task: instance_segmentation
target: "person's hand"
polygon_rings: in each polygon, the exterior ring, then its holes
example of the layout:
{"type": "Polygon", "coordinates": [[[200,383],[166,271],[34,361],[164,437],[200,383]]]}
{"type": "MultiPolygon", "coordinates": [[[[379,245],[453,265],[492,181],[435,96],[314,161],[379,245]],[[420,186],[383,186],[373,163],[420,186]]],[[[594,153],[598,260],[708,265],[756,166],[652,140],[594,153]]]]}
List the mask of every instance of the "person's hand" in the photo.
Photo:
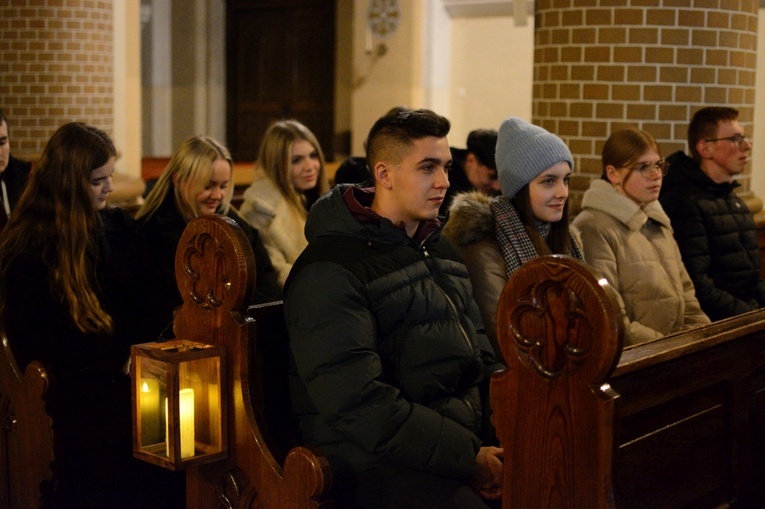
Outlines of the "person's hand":
{"type": "Polygon", "coordinates": [[[481,447],[476,458],[476,471],[470,482],[470,486],[482,497],[488,499],[499,499],[502,494],[503,472],[503,464],[502,459],[503,453],[503,449],[495,447],[481,447]]]}

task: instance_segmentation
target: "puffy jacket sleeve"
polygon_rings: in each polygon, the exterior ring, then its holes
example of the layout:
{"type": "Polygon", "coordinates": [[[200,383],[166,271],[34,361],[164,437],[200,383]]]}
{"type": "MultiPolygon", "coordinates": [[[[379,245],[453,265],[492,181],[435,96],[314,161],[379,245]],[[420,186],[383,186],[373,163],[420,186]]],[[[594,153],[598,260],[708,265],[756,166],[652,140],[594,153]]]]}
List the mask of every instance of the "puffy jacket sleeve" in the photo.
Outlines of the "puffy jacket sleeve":
{"type": "Polygon", "coordinates": [[[685,312],[683,324],[683,329],[686,330],[710,323],[710,319],[701,308],[697,298],[694,285],[684,265],[678,247],[677,250],[677,259],[680,261],[679,266],[680,276],[682,284],[685,307],[685,312]]]}
{"type": "Polygon", "coordinates": [[[426,407],[406,401],[394,386],[385,382],[380,358],[375,347],[376,325],[358,281],[347,271],[334,262],[315,262],[304,267],[292,277],[285,305],[285,311],[291,348],[298,373],[311,401],[321,416],[338,435],[367,451],[380,456],[385,461],[453,478],[468,479],[475,471],[475,458],[480,446],[479,438],[464,427],[426,407]]]}
{"type": "Polygon", "coordinates": [[[608,232],[604,229],[599,227],[594,221],[577,221],[576,225],[580,236],[584,258],[601,276],[605,277],[615,292],[623,319],[625,335],[625,346],[645,342],[662,337],[661,333],[636,321],[630,320],[626,312],[626,307],[621,294],[621,288],[615,250],[617,244],[609,242],[608,232]]]}
{"type": "Polygon", "coordinates": [[[715,311],[715,315],[709,318],[716,319],[737,315],[758,308],[757,304],[753,302],[747,302],[718,287],[710,275],[711,260],[709,242],[702,214],[697,204],[669,193],[660,201],[667,214],[672,220],[672,226],[682,259],[695,288],[695,294],[702,308],[715,311]]]}

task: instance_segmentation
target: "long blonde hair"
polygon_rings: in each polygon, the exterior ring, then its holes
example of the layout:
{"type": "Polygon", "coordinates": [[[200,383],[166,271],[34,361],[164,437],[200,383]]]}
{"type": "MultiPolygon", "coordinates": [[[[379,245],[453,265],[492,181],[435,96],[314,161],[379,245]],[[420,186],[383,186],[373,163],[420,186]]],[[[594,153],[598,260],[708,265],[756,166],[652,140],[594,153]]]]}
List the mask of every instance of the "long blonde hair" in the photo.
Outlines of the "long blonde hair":
{"type": "Polygon", "coordinates": [[[295,209],[305,218],[307,214],[307,208],[320,196],[329,190],[324,156],[318,141],[314,135],[306,126],[295,120],[281,120],[271,125],[265,133],[260,146],[258,158],[255,167],[256,175],[263,175],[273,182],[280,192],[295,209]],[[319,154],[320,168],[316,187],[304,193],[299,192],[294,188],[290,173],[292,144],[298,140],[304,140],[309,142],[319,154]]]}
{"type": "Polygon", "coordinates": [[[232,172],[232,178],[226,191],[226,195],[220,206],[219,211],[224,214],[228,212],[234,188],[233,179],[233,161],[227,148],[213,138],[206,136],[195,136],[184,141],[175,152],[141,207],[136,214],[136,219],[150,218],[165,200],[167,195],[172,191],[174,195],[176,207],[183,217],[192,218],[200,215],[199,206],[195,201],[189,201],[182,192],[186,188],[189,196],[196,196],[207,186],[211,178],[213,165],[216,160],[222,159],[228,162],[232,172]]]}
{"type": "MultiPolygon", "coordinates": [[[[111,157],[118,157],[113,143],[106,133],[95,127],[78,122],[62,125],[49,140],[35,169],[0,239],[0,270],[4,276],[9,264],[16,256],[26,253],[39,253],[52,274],[51,292],[65,303],[76,327],[85,333],[112,333],[114,325],[112,319],[103,309],[95,291],[96,283],[92,269],[92,256],[97,250],[94,231],[99,220],[94,203],[90,184],[92,171],[105,165],[111,157]]],[[[0,313],[5,314],[5,301],[9,298],[3,285],[0,300],[0,313]]]]}

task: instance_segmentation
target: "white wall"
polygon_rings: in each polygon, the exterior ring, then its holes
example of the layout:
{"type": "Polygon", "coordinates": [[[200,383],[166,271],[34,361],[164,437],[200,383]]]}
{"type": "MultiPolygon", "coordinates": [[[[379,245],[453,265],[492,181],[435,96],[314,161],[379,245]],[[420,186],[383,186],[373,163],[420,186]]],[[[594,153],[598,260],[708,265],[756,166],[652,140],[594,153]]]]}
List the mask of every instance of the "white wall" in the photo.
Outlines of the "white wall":
{"type": "Polygon", "coordinates": [[[533,56],[533,16],[528,16],[526,26],[516,26],[513,17],[507,13],[477,17],[464,17],[460,12],[453,17],[447,11],[444,0],[400,0],[402,15],[401,25],[396,33],[385,41],[370,40],[365,21],[367,0],[354,0],[353,64],[355,85],[352,91],[352,155],[364,155],[363,142],[373,122],[391,107],[400,105],[415,108],[431,108],[452,120],[451,144],[463,148],[468,132],[478,128],[497,128],[503,119],[512,115],[531,119],[533,56]],[[386,53],[375,60],[374,49],[382,42],[386,47],[386,53]]]}
{"type": "Polygon", "coordinates": [[[463,148],[469,131],[480,128],[498,128],[502,120],[510,116],[518,116],[530,121],[532,112],[533,54],[533,16],[529,16],[526,26],[515,26],[514,18],[509,15],[495,17],[457,18],[452,20],[452,59],[450,101],[450,119],[453,125],[450,144],[463,148]]]}

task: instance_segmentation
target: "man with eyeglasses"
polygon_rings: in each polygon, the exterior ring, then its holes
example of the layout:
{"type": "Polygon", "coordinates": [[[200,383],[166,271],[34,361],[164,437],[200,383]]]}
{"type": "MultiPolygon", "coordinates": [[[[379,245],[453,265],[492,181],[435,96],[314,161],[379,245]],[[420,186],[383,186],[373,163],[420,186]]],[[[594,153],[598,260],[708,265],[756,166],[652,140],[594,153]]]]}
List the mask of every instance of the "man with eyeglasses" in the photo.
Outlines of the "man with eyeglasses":
{"type": "Polygon", "coordinates": [[[694,284],[697,297],[704,312],[714,321],[760,308],[765,304],[765,281],[760,280],[760,253],[752,214],[734,191],[740,184],[734,180],[735,176],[742,173],[748,161],[752,143],[738,121],[738,110],[728,107],[707,107],[695,112],[688,129],[688,141],[691,157],[679,151],[668,157],[671,168],[664,180],[659,199],[671,222],[684,262],[694,284]]]}

